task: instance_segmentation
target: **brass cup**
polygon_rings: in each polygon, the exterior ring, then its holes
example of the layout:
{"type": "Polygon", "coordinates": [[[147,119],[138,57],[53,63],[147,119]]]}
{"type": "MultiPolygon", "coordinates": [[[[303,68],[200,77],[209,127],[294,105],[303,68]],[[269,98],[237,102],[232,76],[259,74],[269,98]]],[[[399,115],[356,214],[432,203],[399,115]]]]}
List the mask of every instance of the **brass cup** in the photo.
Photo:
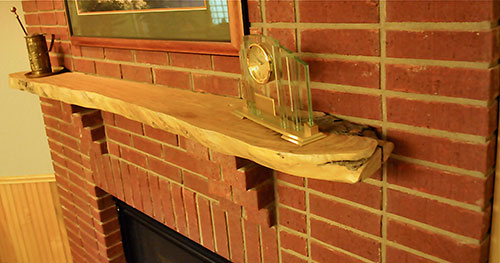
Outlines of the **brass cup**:
{"type": "Polygon", "coordinates": [[[28,52],[29,59],[30,61],[31,73],[33,77],[39,77],[49,75],[52,73],[52,69],[50,61],[49,52],[47,45],[45,36],[42,34],[32,34],[34,35],[25,36],[28,52]]]}

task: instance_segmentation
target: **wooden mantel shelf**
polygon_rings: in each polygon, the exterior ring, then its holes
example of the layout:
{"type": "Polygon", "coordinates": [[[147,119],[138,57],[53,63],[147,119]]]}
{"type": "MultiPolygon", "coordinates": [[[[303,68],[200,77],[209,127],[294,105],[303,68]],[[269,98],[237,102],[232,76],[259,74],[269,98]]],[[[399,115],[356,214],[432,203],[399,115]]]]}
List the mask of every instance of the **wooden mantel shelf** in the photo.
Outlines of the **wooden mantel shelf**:
{"type": "Polygon", "coordinates": [[[300,147],[281,139],[280,135],[245,119],[240,119],[232,114],[232,111],[243,106],[244,102],[238,99],[156,86],[148,84],[75,73],[65,73],[42,78],[32,79],[25,78],[24,73],[14,73],[9,75],[9,79],[11,88],[28,91],[42,97],[58,100],[71,104],[107,111],[195,140],[208,147],[224,154],[237,156],[252,160],[264,166],[297,176],[352,183],[357,182],[372,175],[388,157],[393,148],[392,143],[380,141],[375,138],[355,136],[339,135],[330,132],[325,139],[300,147]]]}

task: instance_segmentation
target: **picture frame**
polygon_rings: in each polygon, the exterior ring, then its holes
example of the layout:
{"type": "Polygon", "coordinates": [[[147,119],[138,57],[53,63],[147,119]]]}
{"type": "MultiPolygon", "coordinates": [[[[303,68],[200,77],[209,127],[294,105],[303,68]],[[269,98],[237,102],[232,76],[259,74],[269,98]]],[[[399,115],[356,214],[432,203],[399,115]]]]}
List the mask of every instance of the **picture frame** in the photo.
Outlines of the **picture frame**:
{"type": "MultiPolygon", "coordinates": [[[[245,34],[244,28],[243,9],[241,1],[233,0],[226,0],[228,21],[224,23],[225,29],[220,26],[211,28],[213,33],[217,37],[212,37],[205,33],[191,36],[193,38],[188,40],[178,39],[170,39],[169,37],[176,34],[166,32],[162,32],[163,25],[168,25],[164,22],[159,22],[155,25],[156,22],[166,18],[167,22],[174,17],[182,16],[181,20],[188,21],[187,23],[202,16],[198,8],[183,10],[174,10],[174,12],[164,11],[144,12],[140,14],[135,10],[131,12],[121,10],[120,14],[102,14],[103,12],[98,13],[97,15],[91,14],[86,17],[91,22],[87,24],[88,30],[85,31],[86,24],[78,20],[83,16],[75,11],[76,5],[78,0],[65,0],[70,36],[72,45],[142,50],[159,51],[165,51],[187,53],[207,54],[237,56],[243,35],[245,34]],[[144,32],[148,33],[148,30],[143,30],[137,34],[137,32],[128,32],[127,26],[121,30],[125,33],[123,37],[96,36],[74,33],[79,29],[83,32],[90,32],[89,30],[96,30],[102,25],[102,32],[106,31],[106,26],[118,24],[122,21],[131,21],[141,25],[148,17],[152,17],[150,24],[157,29],[155,34],[155,39],[148,39],[144,32]],[[75,29],[75,23],[80,27],[75,29]],[[219,39],[223,36],[227,39],[219,39]],[[106,22],[100,23],[101,19],[106,22]],[[225,32],[220,33],[223,29],[225,32]]],[[[183,29],[173,21],[166,27],[183,29]]],[[[202,0],[209,4],[219,0],[202,0]]]]}

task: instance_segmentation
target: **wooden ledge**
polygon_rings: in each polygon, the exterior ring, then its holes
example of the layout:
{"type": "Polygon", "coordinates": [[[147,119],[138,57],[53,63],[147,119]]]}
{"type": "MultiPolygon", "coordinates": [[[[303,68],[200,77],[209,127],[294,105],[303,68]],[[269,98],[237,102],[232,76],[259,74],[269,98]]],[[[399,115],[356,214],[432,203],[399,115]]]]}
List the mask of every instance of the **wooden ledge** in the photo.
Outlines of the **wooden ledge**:
{"type": "Polygon", "coordinates": [[[170,88],[135,82],[75,73],[67,73],[34,79],[25,78],[24,73],[14,73],[9,75],[9,79],[11,88],[28,91],[42,97],[59,100],[69,104],[111,112],[197,141],[206,146],[221,153],[246,158],[273,169],[297,176],[352,183],[357,182],[372,175],[389,156],[393,148],[392,143],[382,142],[374,138],[342,135],[331,133],[325,139],[300,147],[281,139],[279,134],[258,125],[246,119],[242,120],[233,115],[232,111],[243,106],[244,102],[239,99],[170,88]]]}

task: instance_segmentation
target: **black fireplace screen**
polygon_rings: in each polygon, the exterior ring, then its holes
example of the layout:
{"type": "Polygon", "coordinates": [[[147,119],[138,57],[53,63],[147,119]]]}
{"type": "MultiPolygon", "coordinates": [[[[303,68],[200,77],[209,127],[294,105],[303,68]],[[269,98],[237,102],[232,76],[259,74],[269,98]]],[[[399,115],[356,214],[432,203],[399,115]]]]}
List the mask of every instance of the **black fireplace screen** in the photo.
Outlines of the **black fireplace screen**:
{"type": "Polygon", "coordinates": [[[119,200],[115,199],[117,205],[121,230],[123,245],[126,258],[128,263],[214,263],[231,262],[226,259],[216,254],[195,242],[187,238],[119,200]]]}

